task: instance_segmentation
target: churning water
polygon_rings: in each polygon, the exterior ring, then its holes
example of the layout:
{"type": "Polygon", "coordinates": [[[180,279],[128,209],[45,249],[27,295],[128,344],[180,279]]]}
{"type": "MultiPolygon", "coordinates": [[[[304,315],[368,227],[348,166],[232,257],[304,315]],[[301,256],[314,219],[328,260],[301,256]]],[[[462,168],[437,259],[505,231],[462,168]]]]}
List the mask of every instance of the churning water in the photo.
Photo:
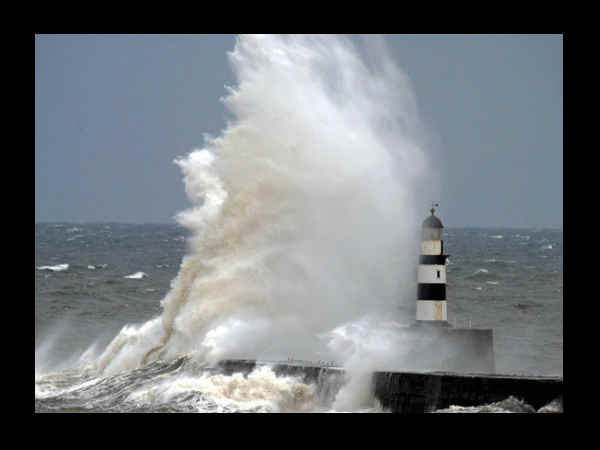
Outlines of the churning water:
{"type": "MultiPolygon", "coordinates": [[[[367,374],[376,369],[412,367],[403,357],[402,325],[413,320],[420,225],[427,212],[431,175],[414,99],[406,76],[392,63],[381,40],[367,41],[368,56],[348,40],[331,36],[242,36],[229,56],[237,81],[223,101],[233,118],[219,137],[205,136],[205,146],[177,160],[192,207],[177,216],[178,225],[68,224],[36,224],[36,411],[264,411],[377,410],[368,395],[367,374]],[[345,366],[352,378],[329,403],[322,401],[318,387],[293,376],[278,376],[266,366],[244,377],[240,374],[224,375],[206,369],[222,359],[238,357],[271,360],[295,359],[332,361],[345,366]]],[[[449,230],[445,242],[451,256],[448,268],[449,320],[459,326],[493,327],[496,331],[497,371],[542,374],[562,374],[562,230],[449,230]]]]}

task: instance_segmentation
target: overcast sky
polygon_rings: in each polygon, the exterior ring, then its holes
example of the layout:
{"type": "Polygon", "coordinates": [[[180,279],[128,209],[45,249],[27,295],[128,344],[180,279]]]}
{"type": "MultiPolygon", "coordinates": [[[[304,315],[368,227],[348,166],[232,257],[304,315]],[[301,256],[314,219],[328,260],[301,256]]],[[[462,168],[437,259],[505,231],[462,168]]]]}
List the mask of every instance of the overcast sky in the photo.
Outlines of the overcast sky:
{"type": "MultiPolygon", "coordinates": [[[[219,98],[226,94],[223,86],[235,83],[225,53],[234,48],[234,35],[58,35],[36,35],[35,39],[35,221],[80,222],[173,222],[173,215],[189,206],[179,169],[172,161],[203,145],[203,133],[217,134],[224,128],[226,113],[219,98]]],[[[446,227],[563,227],[563,48],[561,35],[386,35],[385,39],[399,66],[408,74],[414,88],[421,117],[431,137],[431,153],[440,159],[442,193],[439,212],[446,227]]],[[[423,205],[425,218],[429,205],[423,205]]]]}

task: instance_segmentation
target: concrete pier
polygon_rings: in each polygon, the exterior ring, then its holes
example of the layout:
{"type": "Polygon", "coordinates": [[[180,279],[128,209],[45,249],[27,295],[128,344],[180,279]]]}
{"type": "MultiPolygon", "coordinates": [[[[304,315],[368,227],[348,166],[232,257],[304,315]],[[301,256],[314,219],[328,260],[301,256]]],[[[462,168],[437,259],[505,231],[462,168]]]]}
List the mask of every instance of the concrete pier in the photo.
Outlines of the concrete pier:
{"type": "MultiPolygon", "coordinates": [[[[378,371],[373,373],[373,395],[385,410],[395,413],[423,413],[446,408],[451,405],[474,406],[500,401],[512,396],[522,400],[534,407],[536,410],[562,396],[563,392],[563,377],[542,377],[490,374],[476,374],[445,372],[418,372],[378,371]]],[[[212,370],[228,375],[239,373],[248,374],[260,366],[270,366],[277,375],[299,376],[307,383],[316,383],[319,398],[324,405],[334,399],[345,380],[345,371],[341,368],[304,363],[259,361],[248,359],[230,360],[220,361],[212,370]]]]}
{"type": "Polygon", "coordinates": [[[509,375],[467,374],[437,372],[429,373],[405,372],[375,372],[373,376],[374,388],[374,395],[379,401],[384,409],[397,413],[420,413],[447,408],[451,405],[474,406],[498,402],[511,396],[523,400],[537,410],[563,394],[563,380],[559,377],[536,377],[509,375]]]}

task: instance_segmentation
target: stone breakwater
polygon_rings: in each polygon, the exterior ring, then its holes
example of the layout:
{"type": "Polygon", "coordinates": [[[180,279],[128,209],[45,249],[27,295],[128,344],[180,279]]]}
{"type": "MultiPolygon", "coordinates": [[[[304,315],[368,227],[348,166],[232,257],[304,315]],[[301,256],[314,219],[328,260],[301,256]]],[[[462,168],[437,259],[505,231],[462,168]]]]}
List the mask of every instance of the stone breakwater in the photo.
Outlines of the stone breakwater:
{"type": "Polygon", "coordinates": [[[511,396],[522,400],[537,410],[557,399],[562,399],[563,391],[563,379],[559,377],[536,377],[509,375],[467,374],[435,372],[429,373],[403,372],[375,372],[373,376],[374,394],[384,409],[398,413],[422,413],[447,408],[451,405],[474,406],[498,402],[511,396]]]}
{"type": "MultiPolygon", "coordinates": [[[[511,396],[522,400],[537,410],[555,400],[560,398],[562,404],[563,386],[563,377],[539,377],[512,375],[486,374],[473,374],[446,372],[416,372],[378,371],[373,373],[372,384],[372,394],[384,410],[396,413],[423,413],[446,408],[451,405],[474,406],[501,401],[511,396]]],[[[249,359],[232,359],[219,362],[213,369],[226,375],[237,373],[250,374],[256,367],[267,365],[278,375],[297,376],[301,377],[305,383],[313,383],[317,385],[317,391],[320,401],[324,404],[330,403],[346,380],[346,374],[342,368],[312,363],[260,361],[249,359]]]]}

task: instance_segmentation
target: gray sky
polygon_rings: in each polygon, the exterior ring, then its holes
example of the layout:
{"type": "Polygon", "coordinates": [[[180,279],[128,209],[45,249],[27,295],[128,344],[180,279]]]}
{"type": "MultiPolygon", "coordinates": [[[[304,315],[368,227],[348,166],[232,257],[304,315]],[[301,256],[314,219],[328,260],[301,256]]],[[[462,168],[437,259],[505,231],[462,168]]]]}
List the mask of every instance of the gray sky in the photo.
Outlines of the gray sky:
{"type": "MultiPolygon", "coordinates": [[[[202,133],[218,134],[225,125],[226,112],[219,100],[225,93],[224,86],[234,83],[225,52],[234,48],[234,36],[226,35],[89,35],[39,35],[35,40],[35,221],[104,222],[173,222],[172,216],[189,206],[179,169],[171,161],[203,145],[202,133]]],[[[384,36],[397,63],[411,78],[423,122],[432,138],[432,153],[440,160],[442,193],[440,214],[446,227],[479,226],[502,227],[562,227],[563,205],[563,48],[561,35],[388,35],[384,36]]]]}

